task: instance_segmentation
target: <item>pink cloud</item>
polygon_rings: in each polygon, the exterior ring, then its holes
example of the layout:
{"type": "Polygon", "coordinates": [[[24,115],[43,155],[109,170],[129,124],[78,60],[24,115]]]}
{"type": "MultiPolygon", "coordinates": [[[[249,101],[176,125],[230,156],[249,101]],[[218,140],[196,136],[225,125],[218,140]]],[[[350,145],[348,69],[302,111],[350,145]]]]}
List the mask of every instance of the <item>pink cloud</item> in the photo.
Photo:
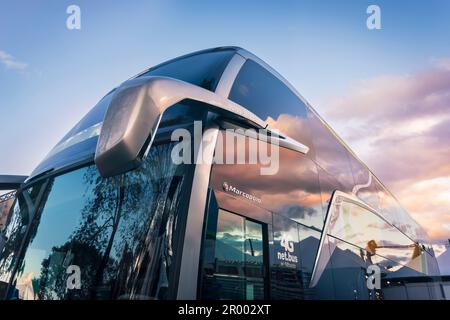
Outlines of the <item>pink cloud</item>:
{"type": "Polygon", "coordinates": [[[327,109],[327,116],[332,118],[341,119],[363,118],[367,121],[375,121],[376,125],[379,121],[385,124],[409,120],[419,116],[440,115],[448,115],[450,96],[450,68],[436,68],[436,67],[413,74],[401,75],[385,75],[372,79],[361,81],[352,87],[350,91],[347,95],[333,99],[327,109]]]}
{"type": "Polygon", "coordinates": [[[349,145],[373,171],[393,192],[414,218],[426,228],[430,236],[436,239],[450,238],[450,231],[442,226],[450,223],[450,183],[435,183],[435,181],[450,181],[450,59],[439,59],[428,69],[408,75],[387,75],[359,82],[344,96],[332,99],[326,110],[324,118],[341,134],[349,145]]]}

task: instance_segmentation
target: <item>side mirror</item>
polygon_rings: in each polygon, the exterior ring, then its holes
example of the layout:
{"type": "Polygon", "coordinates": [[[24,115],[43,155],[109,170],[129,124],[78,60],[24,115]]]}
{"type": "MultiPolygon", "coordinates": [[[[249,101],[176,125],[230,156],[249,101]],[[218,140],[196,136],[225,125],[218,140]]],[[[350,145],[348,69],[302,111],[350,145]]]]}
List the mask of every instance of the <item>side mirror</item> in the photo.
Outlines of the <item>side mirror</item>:
{"type": "Polygon", "coordinates": [[[206,103],[219,111],[227,113],[244,120],[257,128],[266,128],[267,124],[251,112],[239,105],[214,93],[202,88],[176,79],[165,77],[141,77],[124,82],[114,93],[104,119],[97,146],[94,161],[102,177],[110,177],[130,170],[138,166],[146,152],[151,146],[162,116],[165,110],[171,106],[183,100],[188,99],[206,103]]]}

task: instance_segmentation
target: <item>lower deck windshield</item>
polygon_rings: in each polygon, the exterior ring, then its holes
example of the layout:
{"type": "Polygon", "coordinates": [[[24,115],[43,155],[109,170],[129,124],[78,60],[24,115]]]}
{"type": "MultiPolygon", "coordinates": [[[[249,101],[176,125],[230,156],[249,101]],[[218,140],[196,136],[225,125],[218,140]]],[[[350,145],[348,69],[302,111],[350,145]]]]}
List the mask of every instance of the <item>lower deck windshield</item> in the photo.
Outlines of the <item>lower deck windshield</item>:
{"type": "Polygon", "coordinates": [[[7,248],[3,249],[0,256],[0,277],[3,283],[9,283],[7,298],[30,300],[53,299],[155,299],[175,298],[177,278],[177,252],[186,215],[183,199],[191,189],[184,186],[192,180],[192,167],[187,165],[176,165],[171,160],[172,142],[153,146],[143,165],[138,169],[116,177],[105,179],[100,177],[94,164],[52,178],[48,181],[39,206],[32,217],[23,201],[17,200],[6,225],[9,239],[21,238],[7,248]]]}

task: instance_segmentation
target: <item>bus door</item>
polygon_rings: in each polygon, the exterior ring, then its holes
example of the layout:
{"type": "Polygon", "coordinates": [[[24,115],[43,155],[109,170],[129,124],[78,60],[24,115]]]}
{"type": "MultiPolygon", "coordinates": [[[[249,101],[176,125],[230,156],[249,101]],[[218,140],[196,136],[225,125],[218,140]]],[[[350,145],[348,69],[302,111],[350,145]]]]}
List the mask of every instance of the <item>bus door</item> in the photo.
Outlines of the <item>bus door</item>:
{"type": "Polygon", "coordinates": [[[267,299],[267,258],[267,225],[240,215],[221,209],[209,211],[206,235],[203,248],[203,264],[200,291],[200,298],[205,299],[229,299],[244,300],[267,299]]]}

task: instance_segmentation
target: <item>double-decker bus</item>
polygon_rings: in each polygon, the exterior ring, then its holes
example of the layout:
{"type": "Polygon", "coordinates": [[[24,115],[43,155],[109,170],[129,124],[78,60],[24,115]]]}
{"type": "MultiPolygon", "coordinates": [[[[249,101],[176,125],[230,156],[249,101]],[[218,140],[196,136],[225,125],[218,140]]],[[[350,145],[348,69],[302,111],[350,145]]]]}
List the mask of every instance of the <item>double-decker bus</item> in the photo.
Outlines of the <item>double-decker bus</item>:
{"type": "Polygon", "coordinates": [[[434,279],[440,274],[433,251],[425,232],[409,215],[381,182],[284,78],[259,58],[239,47],[222,47],[193,53],[155,66],[126,81],[106,95],[50,152],[28,177],[1,176],[0,186],[14,190],[14,202],[2,211],[0,253],[0,295],[6,299],[236,299],[442,299],[442,293],[434,279]]]}

